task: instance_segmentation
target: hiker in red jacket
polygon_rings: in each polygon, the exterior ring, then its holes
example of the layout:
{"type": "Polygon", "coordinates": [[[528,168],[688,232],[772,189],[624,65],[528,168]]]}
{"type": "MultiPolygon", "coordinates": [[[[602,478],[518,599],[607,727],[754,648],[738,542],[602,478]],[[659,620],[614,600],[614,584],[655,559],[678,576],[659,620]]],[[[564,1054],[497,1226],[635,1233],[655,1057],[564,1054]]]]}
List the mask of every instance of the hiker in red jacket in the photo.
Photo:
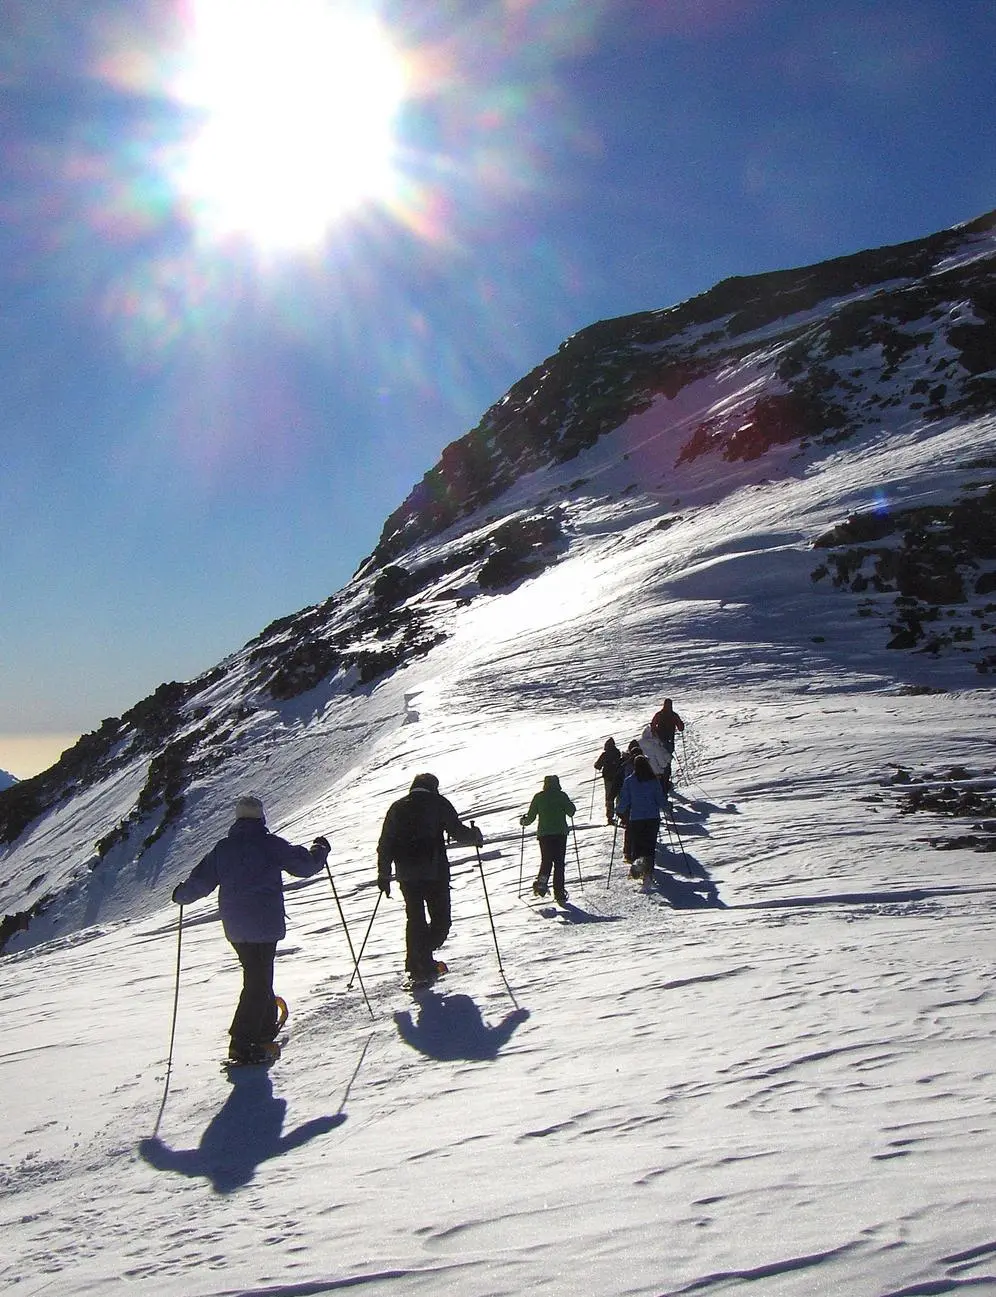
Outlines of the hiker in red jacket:
{"type": "Polygon", "coordinates": [[[676,732],[684,731],[685,727],[684,723],[680,716],[674,711],[671,698],[666,698],[661,708],[653,717],[650,724],[650,729],[654,736],[660,740],[673,756],[676,732]]]}

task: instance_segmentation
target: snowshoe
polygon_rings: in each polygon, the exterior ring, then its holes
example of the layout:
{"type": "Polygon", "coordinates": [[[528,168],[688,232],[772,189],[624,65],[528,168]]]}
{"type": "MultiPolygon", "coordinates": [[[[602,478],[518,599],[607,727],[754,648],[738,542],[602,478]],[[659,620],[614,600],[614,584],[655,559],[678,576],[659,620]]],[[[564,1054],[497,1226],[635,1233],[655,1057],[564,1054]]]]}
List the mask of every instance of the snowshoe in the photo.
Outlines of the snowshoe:
{"type": "Polygon", "coordinates": [[[275,1062],[281,1055],[281,1047],[275,1040],[264,1044],[255,1045],[243,1050],[234,1050],[230,1052],[229,1056],[223,1063],[223,1067],[227,1070],[245,1067],[268,1066],[275,1062]]]}
{"type": "Polygon", "coordinates": [[[448,967],[442,960],[436,960],[429,970],[415,974],[409,973],[403,984],[404,989],[413,991],[427,988],[432,986],[438,978],[448,972],[448,967]]]}

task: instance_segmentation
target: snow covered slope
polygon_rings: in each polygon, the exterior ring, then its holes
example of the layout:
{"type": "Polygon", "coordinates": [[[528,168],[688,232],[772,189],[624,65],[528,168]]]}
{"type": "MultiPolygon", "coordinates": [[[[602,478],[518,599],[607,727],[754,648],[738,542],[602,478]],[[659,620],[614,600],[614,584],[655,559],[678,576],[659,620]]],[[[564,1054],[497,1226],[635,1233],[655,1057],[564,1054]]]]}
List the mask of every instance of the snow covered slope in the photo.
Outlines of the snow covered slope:
{"type": "MultiPolygon", "coordinates": [[[[333,874],[355,947],[374,913],[374,845],[383,809],[419,769],[434,768],[459,809],[485,831],[482,855],[456,850],[451,974],[414,1004],[399,988],[404,919],[397,899],[381,903],[361,965],[369,1012],[357,985],[333,893],[324,875],[292,887],[276,985],[292,1004],[291,1038],[273,1071],[226,1080],[217,1068],[239,979],[210,902],[191,909],[183,935],[174,1067],[160,1120],[178,948],[176,915],[160,882],[154,914],[99,923],[4,960],[8,1012],[0,1029],[2,1225],[9,1240],[0,1278],[12,1292],[203,1294],[313,1294],[356,1285],[374,1293],[676,1294],[697,1291],[900,1293],[986,1290],[994,1283],[993,1190],[996,998],[993,854],[929,845],[951,837],[952,820],[926,810],[903,815],[919,777],[993,790],[991,692],[909,695],[875,667],[868,643],[808,646],[758,598],[696,600],[692,586],[733,561],[747,577],[754,560],[739,554],[673,577],[683,587],[667,618],[650,616],[655,565],[647,554],[634,571],[622,532],[573,579],[565,563],[498,602],[469,609],[428,672],[391,695],[382,729],[330,726],[308,744],[291,727],[269,749],[267,797],[292,840],[330,835],[333,874]],[[666,686],[688,721],[672,815],[659,853],[658,890],[643,896],[626,876],[613,830],[603,823],[591,765],[607,732],[627,740],[666,686]],[[546,772],[557,772],[579,807],[567,874],[574,907],[564,911],[522,900],[538,856],[516,819],[546,772]],[[344,767],[325,782],[314,770],[324,745],[344,767]]],[[[203,799],[231,794],[227,774],[203,799]]]]}
{"type": "MultiPolygon", "coordinates": [[[[120,718],[108,718],[47,772],[0,795],[0,912],[30,911],[35,919],[13,949],[103,920],[156,911],[162,894],[223,828],[232,790],[247,784],[276,799],[279,815],[294,815],[330,785],[361,780],[391,752],[407,715],[405,696],[445,677],[456,689],[473,659],[452,652],[476,633],[488,658],[491,637],[513,623],[524,651],[571,630],[578,616],[632,627],[625,655],[683,625],[686,644],[666,657],[668,677],[621,679],[616,696],[646,707],[665,686],[692,689],[723,665],[722,642],[753,643],[751,671],[756,679],[789,663],[804,679],[827,663],[899,685],[973,689],[996,665],[996,522],[993,511],[996,326],[994,215],[924,240],[796,271],[728,282],[684,306],[592,326],[519,384],[461,442],[455,443],[386,525],[379,547],[347,586],[324,603],[280,620],[199,680],[167,683],[120,718]]],[[[581,699],[604,665],[596,644],[579,643],[568,678],[544,681],[581,699]]]]}
{"type": "MultiPolygon", "coordinates": [[[[646,1294],[716,1292],[901,1294],[991,1290],[996,1284],[994,1220],[994,718],[993,483],[996,425],[965,356],[936,342],[948,326],[980,329],[993,240],[974,226],[931,243],[917,282],[970,273],[975,297],[890,367],[877,352],[834,380],[833,400],[851,411],[845,426],[788,435],[774,367],[807,329],[810,347],[868,290],[839,278],[778,280],[798,319],[756,308],[732,354],[701,301],[681,331],[702,372],[628,408],[616,391],[597,437],[562,459],[546,442],[506,481],[489,469],[487,499],[447,488],[444,469],[386,526],[381,549],[339,594],[270,628],[199,681],[171,685],[99,728],[62,767],[5,795],[0,909],[35,909],[3,959],[9,1011],[0,1027],[0,1216],[8,1239],[0,1279],[12,1292],[302,1295],[361,1285],[371,1293],[646,1294]],[[326,876],[291,885],[277,984],[292,1006],[290,1042],[274,1070],[227,1081],[217,1070],[238,980],[211,903],[191,908],[180,946],[170,889],[229,824],[233,797],[250,789],[265,798],[271,826],[297,842],[328,835],[336,890],[357,948],[374,913],[374,849],[385,806],[425,768],[486,836],[482,855],[456,850],[451,975],[416,1003],[399,990],[404,917],[396,898],[379,905],[361,966],[369,1007],[356,982],[336,900],[326,876]],[[654,891],[643,895],[627,877],[591,768],[606,736],[635,737],[666,695],[687,721],[654,891]],[[537,849],[517,820],[546,773],[557,773],[579,807],[568,862],[572,909],[526,902],[537,849]],[[948,368],[944,398],[913,390],[942,360],[948,368]],[[163,1105],[178,953],[178,1032],[163,1105]]],[[[890,250],[865,277],[911,280],[890,250]]]]}

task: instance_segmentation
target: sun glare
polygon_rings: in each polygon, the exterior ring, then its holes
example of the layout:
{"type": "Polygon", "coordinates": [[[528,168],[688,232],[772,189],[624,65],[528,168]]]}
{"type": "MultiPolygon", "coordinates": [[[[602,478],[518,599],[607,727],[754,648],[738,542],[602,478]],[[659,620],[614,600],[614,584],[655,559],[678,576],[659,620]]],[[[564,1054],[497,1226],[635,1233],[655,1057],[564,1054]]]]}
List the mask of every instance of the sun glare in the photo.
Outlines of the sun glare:
{"type": "Polygon", "coordinates": [[[199,228],[215,238],[239,233],[263,249],[300,248],[321,244],[339,217],[367,202],[390,202],[397,184],[394,127],[405,92],[405,65],[381,26],[369,13],[323,0],[194,0],[191,53],[175,87],[177,96],[204,117],[180,164],[177,181],[199,228]]]}

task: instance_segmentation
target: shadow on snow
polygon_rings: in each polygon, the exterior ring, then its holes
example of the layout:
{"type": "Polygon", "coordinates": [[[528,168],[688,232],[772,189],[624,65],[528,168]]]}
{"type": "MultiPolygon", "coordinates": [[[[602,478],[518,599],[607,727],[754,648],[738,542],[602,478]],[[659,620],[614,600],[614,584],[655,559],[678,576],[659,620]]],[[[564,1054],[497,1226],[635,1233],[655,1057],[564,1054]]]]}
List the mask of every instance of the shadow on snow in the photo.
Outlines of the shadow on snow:
{"type": "Polygon", "coordinates": [[[288,1101],[274,1096],[269,1071],[263,1068],[235,1069],[231,1074],[232,1090],[223,1107],[206,1127],[196,1148],[175,1150],[155,1136],[142,1139],[137,1147],[142,1159],[155,1169],[207,1180],[216,1193],[227,1194],[250,1183],[261,1163],[283,1155],[342,1124],[346,1119],[344,1112],[307,1121],[287,1134],[282,1134],[288,1101]]]}
{"type": "Polygon", "coordinates": [[[653,882],[656,888],[675,909],[727,908],[720,897],[716,884],[700,861],[691,856],[682,848],[680,855],[658,842],[653,882]]]}
{"type": "Polygon", "coordinates": [[[551,919],[557,919],[564,924],[608,923],[621,921],[621,916],[604,914],[591,911],[570,900],[563,907],[552,903],[537,904],[533,898],[523,893],[519,898],[539,915],[551,919]]]}
{"type": "Polygon", "coordinates": [[[757,909],[805,908],[823,906],[853,906],[918,903],[936,898],[991,893],[996,890],[993,886],[948,886],[946,887],[899,889],[890,890],[774,898],[760,901],[740,902],[730,907],[738,910],[757,909]]]}
{"type": "Polygon", "coordinates": [[[394,1017],[400,1036],[409,1046],[430,1057],[444,1061],[461,1060],[493,1061],[519,1025],[528,1019],[530,1011],[517,1007],[496,1026],[487,1026],[475,1001],[466,994],[439,994],[431,989],[419,994],[417,1019],[407,1010],[395,1012],[394,1017]]]}

